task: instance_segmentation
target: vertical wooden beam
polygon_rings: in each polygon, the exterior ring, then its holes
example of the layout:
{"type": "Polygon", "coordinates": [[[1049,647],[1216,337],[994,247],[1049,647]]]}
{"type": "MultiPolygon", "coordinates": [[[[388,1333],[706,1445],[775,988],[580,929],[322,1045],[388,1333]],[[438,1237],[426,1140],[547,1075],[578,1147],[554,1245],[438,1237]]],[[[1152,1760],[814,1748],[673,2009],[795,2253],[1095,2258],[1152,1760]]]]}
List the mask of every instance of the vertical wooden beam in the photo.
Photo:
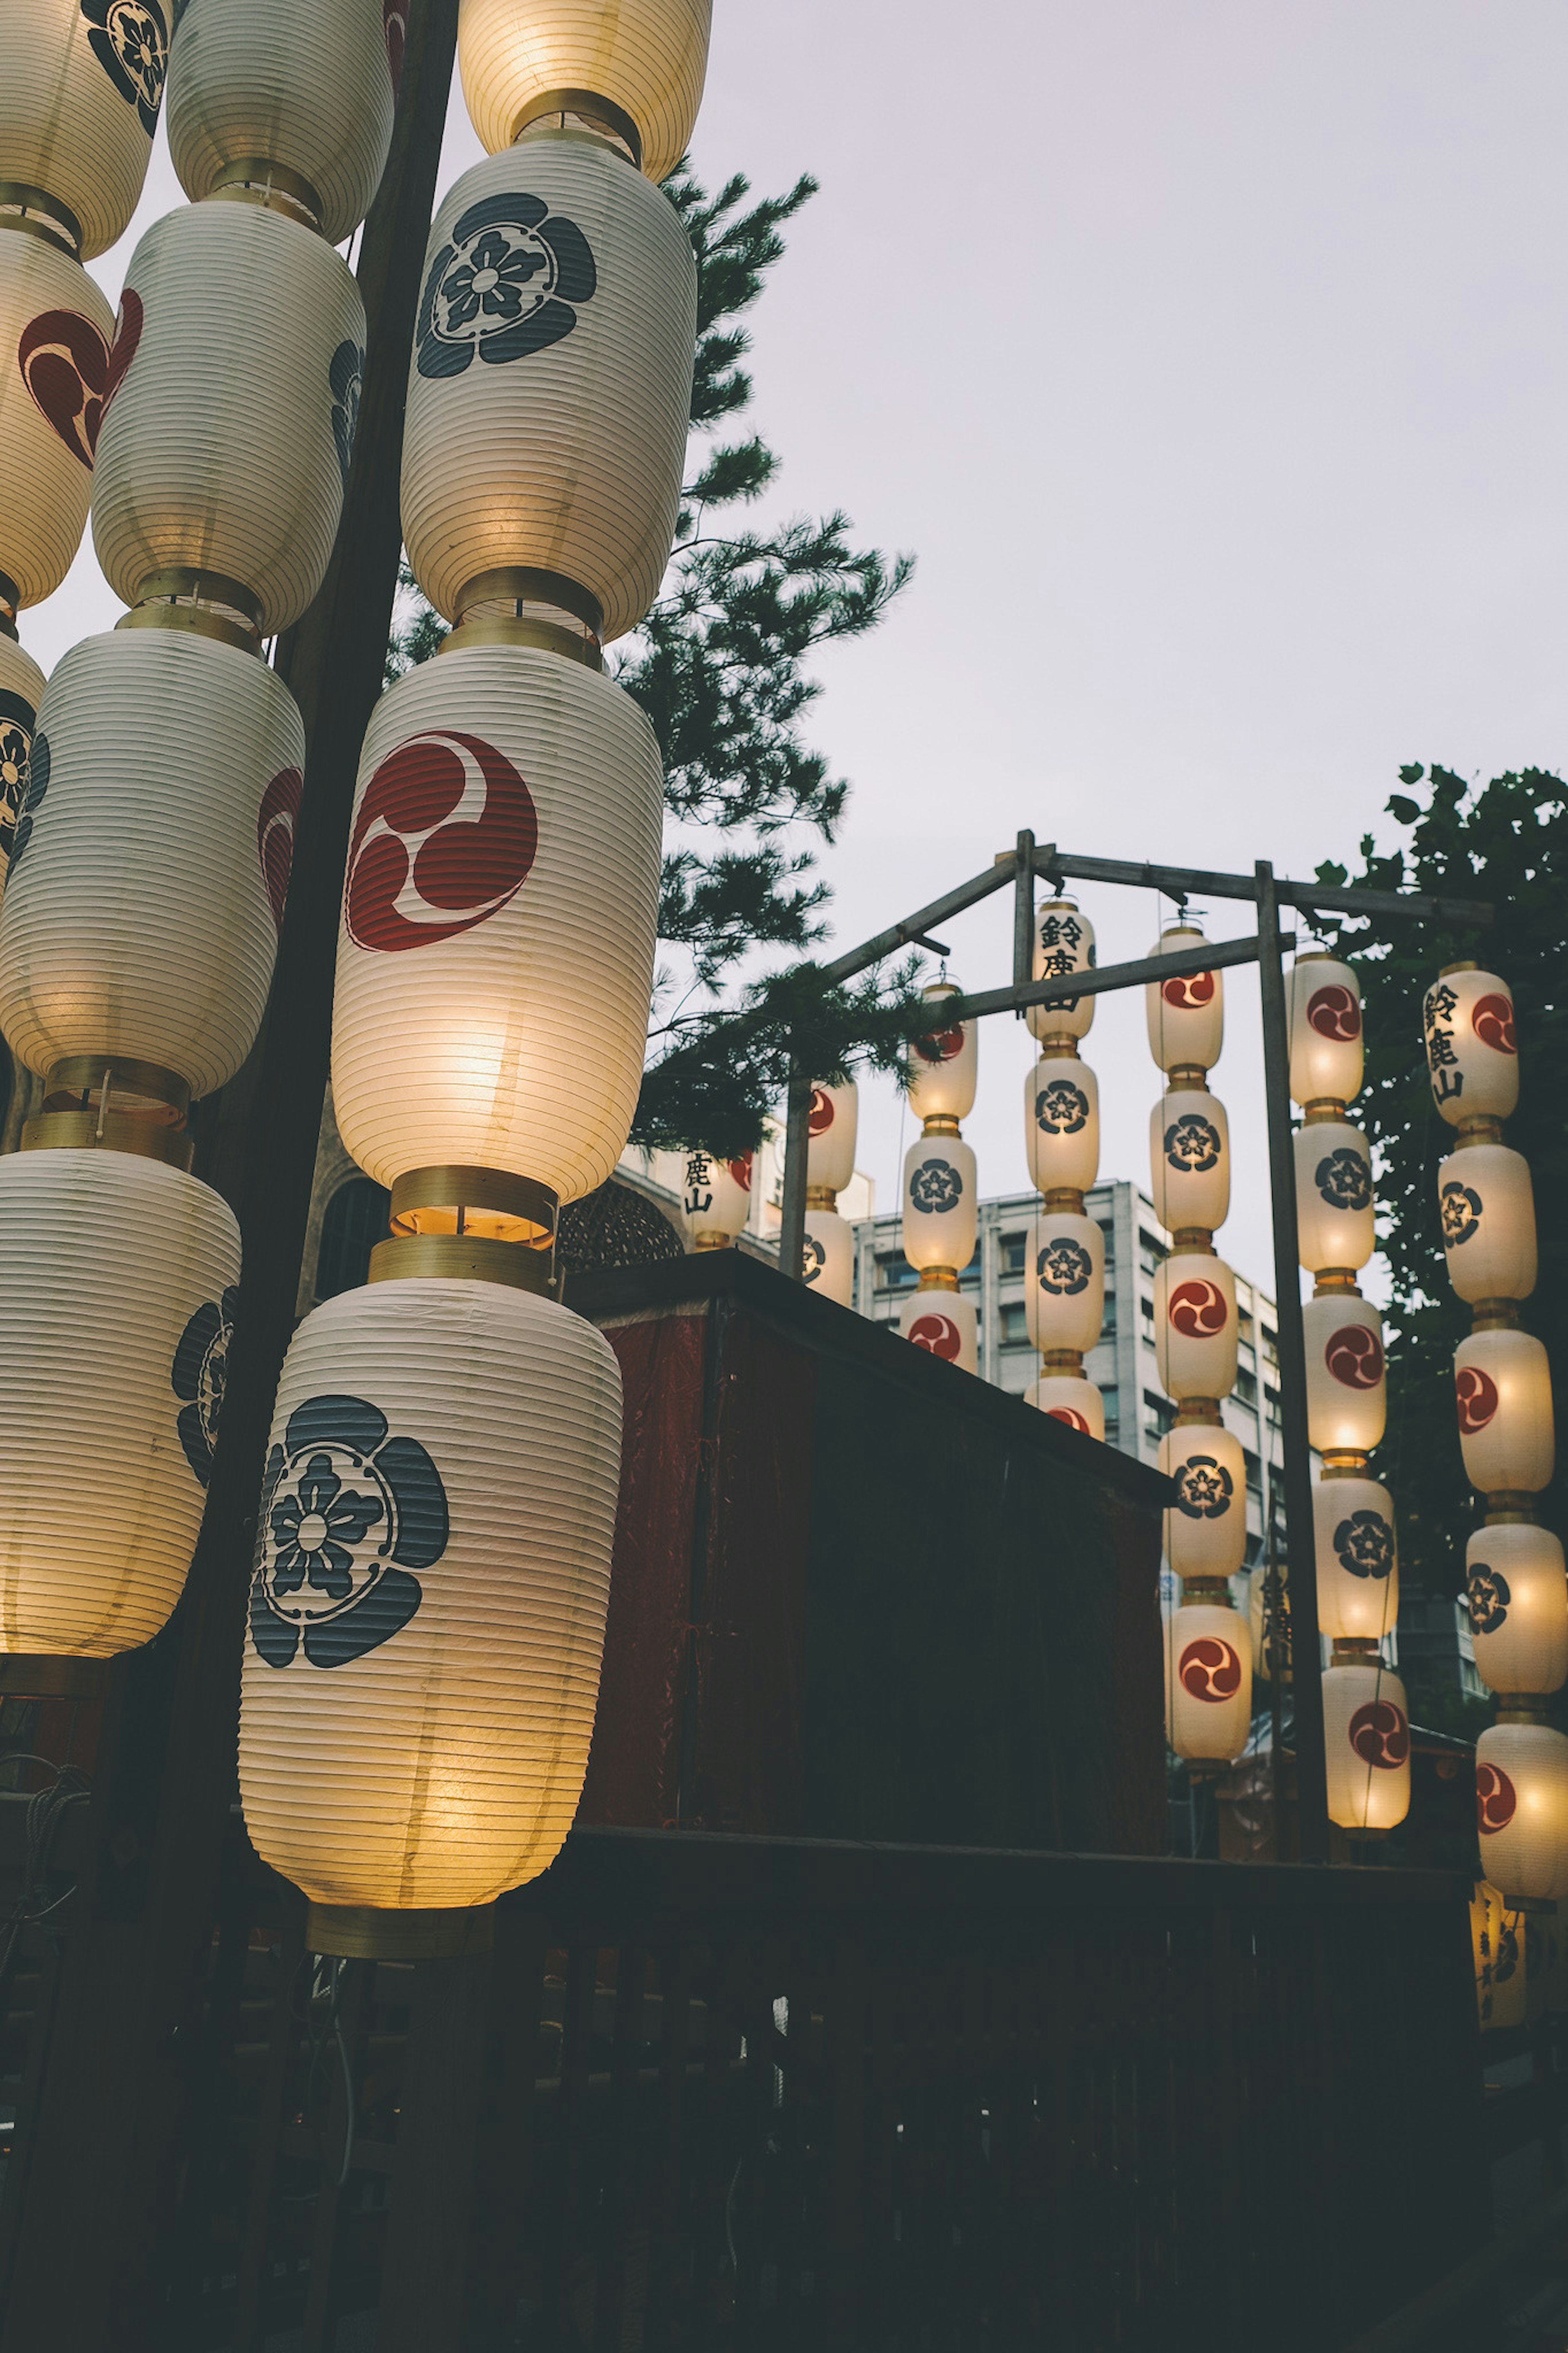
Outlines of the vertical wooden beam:
{"type": "Polygon", "coordinates": [[[1036,841],[1032,830],[1024,829],[1017,834],[1016,855],[1016,868],[1015,890],[1013,983],[1015,988],[1027,986],[1033,977],[1035,906],[1034,887],[1036,841]]]}
{"type": "Polygon", "coordinates": [[[780,1269],[790,1280],[804,1280],[803,1269],[810,1104],[814,1087],[810,1077],[799,1061],[791,1064],[787,1101],[784,1166],[780,1236],[780,1269]]]}

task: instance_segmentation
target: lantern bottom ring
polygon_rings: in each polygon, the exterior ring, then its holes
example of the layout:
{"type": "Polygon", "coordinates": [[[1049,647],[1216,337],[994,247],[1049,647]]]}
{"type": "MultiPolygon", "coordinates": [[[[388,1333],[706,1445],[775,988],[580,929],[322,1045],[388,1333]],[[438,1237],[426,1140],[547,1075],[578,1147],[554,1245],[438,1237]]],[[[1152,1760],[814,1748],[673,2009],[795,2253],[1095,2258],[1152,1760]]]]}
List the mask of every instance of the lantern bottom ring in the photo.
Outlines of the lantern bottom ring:
{"type": "Polygon", "coordinates": [[[82,239],[81,225],[68,206],[47,192],[28,184],[0,180],[0,227],[20,230],[79,259],[82,239]]]}
{"type": "Polygon", "coordinates": [[[514,127],[511,139],[514,145],[529,130],[544,124],[550,117],[574,117],[605,132],[624,145],[635,168],[640,172],[643,164],[643,140],[633,116],[601,94],[585,89],[560,88],[539,92],[531,99],[514,127]]]}
{"type": "Polygon", "coordinates": [[[339,1957],[396,1960],[455,1957],[487,1953],[493,1947],[494,1905],[468,1907],[423,1909],[326,1905],[311,1901],[308,1907],[305,1942],[309,1951],[339,1957]]]}
{"type": "Polygon", "coordinates": [[[40,1698],[99,1698],[105,1694],[111,1659],[59,1653],[0,1653],[0,1695],[19,1695],[40,1698]]]}
{"type": "Polygon", "coordinates": [[[185,1130],[156,1124],[135,1114],[92,1111],[44,1113],[28,1119],[22,1127],[19,1149],[25,1151],[55,1148],[102,1148],[160,1161],[188,1172],[194,1156],[195,1138],[185,1130]]]}

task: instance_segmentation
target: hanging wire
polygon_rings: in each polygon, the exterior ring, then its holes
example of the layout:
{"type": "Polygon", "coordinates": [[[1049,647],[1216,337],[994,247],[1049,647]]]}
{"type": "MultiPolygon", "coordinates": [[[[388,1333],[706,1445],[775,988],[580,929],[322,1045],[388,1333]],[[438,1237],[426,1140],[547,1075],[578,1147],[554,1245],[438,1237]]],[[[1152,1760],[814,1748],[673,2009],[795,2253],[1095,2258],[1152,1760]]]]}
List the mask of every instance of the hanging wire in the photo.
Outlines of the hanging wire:
{"type": "Polygon", "coordinates": [[[70,1807],[88,1799],[91,1789],[87,1775],[78,1767],[57,1765],[54,1760],[29,1752],[11,1752],[3,1759],[7,1765],[28,1763],[43,1766],[57,1776],[53,1782],[29,1797],[25,1820],[26,1848],[22,1887],[15,1908],[0,1926],[0,1990],[6,1981],[23,1929],[41,1922],[67,1902],[75,1890],[75,1881],[61,1894],[47,1904],[36,1905],[35,1891],[47,1870],[49,1853],[59,1821],[70,1807]]]}

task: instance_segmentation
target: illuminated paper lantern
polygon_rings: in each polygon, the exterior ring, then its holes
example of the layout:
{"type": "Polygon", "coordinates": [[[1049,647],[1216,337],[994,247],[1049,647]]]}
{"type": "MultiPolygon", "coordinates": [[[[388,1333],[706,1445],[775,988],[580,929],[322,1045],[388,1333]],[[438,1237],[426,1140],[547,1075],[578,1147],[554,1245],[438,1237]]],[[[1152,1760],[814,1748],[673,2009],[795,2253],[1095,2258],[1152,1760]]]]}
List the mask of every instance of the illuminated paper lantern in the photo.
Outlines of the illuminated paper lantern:
{"type": "Polygon", "coordinates": [[[1523,1299],[1534,1290],[1537,1273],[1536,1228],[1530,1166],[1521,1155],[1499,1144],[1470,1145],[1445,1158],[1438,1168],[1438,1198],[1449,1282],[1459,1298],[1472,1303],[1493,1299],[1523,1299]]]}
{"type": "Polygon", "coordinates": [[[1152,1197],[1157,1217],[1171,1233],[1195,1229],[1211,1231],[1224,1223],[1228,1213],[1230,1190],[1230,1151],[1226,1114],[1221,1102],[1207,1090],[1185,1089],[1168,1092],[1152,1108],[1150,1125],[1152,1197]]]}
{"type": "MultiPolygon", "coordinates": [[[[1036,911],[1032,973],[1035,981],[1093,970],[1097,955],[1094,927],[1071,897],[1059,896],[1043,902],[1036,911]]],[[[1037,1039],[1082,1039],[1092,1025],[1096,1003],[1094,995],[1085,995],[1069,1000],[1026,1008],[1026,1026],[1037,1039]]]]}
{"type": "Polygon", "coordinates": [[[1217,1425],[1178,1424],[1161,1439],[1158,1460],[1160,1471],[1176,1483],[1177,1504],[1163,1514],[1163,1543],[1170,1569],[1180,1577],[1227,1578],[1242,1570],[1247,1548],[1247,1482],[1244,1450],[1234,1433],[1217,1425]]]}
{"type": "Polygon", "coordinates": [[[1425,995],[1424,1038],[1433,1095],[1441,1117],[1455,1126],[1477,1118],[1505,1120],[1516,1108],[1520,1085],[1512,992],[1503,979],[1471,964],[1449,965],[1425,995]]]}
{"type": "Polygon", "coordinates": [[[384,0],[271,0],[264,10],[249,0],[203,0],[185,13],[169,75],[165,116],[171,159],[186,195],[200,200],[237,177],[272,181],[275,203],[295,203],[331,246],[346,240],[367,214],[384,167],[391,135],[395,96],[384,0]]]}
{"type": "Polygon", "coordinates": [[[823,1082],[813,1086],[808,1115],[807,1186],[840,1192],[852,1182],[858,1130],[858,1090],[853,1080],[836,1086],[823,1082]]]}
{"type": "Polygon", "coordinates": [[[1396,1625],[1398,1611],[1398,1573],[1394,1506],[1386,1487],[1361,1475],[1338,1475],[1316,1479],[1313,1489],[1319,1627],[1333,1640],[1379,1641],[1396,1625]]]}
{"type": "Polygon", "coordinates": [[[1237,1359],[1237,1321],[1234,1273],[1226,1262],[1211,1252],[1180,1251],[1162,1261],[1154,1277],[1154,1315],[1157,1366],[1163,1388],[1178,1402],[1192,1398],[1224,1398],[1235,1386],[1237,1359]]]}
{"type": "Polygon", "coordinates": [[[107,1657],[147,1642],[170,1616],[184,1585],[202,1513],[221,1406],[240,1240],[234,1216],[216,1193],[177,1168],[128,1151],[66,1146],[0,1157],[0,1351],[8,1386],[0,1499],[0,1652],[107,1657]]]}
{"type": "Polygon", "coordinates": [[[1338,1826],[1352,1831],[1384,1831],[1396,1827],[1407,1815],[1410,1799],[1410,1735],[1406,1695],[1399,1676],[1377,1663],[1335,1663],[1323,1672],[1322,1683],[1329,1816],[1338,1826]]]}
{"type": "Polygon", "coordinates": [[[88,515],[93,465],[104,408],[117,388],[131,342],[117,339],[113,313],[104,295],[78,262],[47,238],[0,228],[0,433],[5,451],[5,497],[0,505],[0,607],[18,609],[42,601],[62,583],[79,547],[88,515]]]}
{"type": "Polygon", "coordinates": [[[92,510],[94,544],[103,571],[127,604],[190,586],[166,575],[202,575],[205,594],[269,637],[300,617],[321,585],[337,531],[357,415],[365,338],[363,303],[342,257],[299,222],[251,202],[211,202],[173,211],[142,236],[128,267],[115,342],[128,353],[99,437],[92,510]]]}
{"type": "Polygon", "coordinates": [[[806,1209],[802,1279],[818,1294],[847,1308],[853,1304],[854,1271],[854,1230],[833,1207],[824,1206],[806,1209]]]}
{"type": "Polygon", "coordinates": [[[382,696],[365,733],[351,831],[334,1005],[334,1112],[345,1145],[370,1175],[389,1187],[406,1170],[454,1165],[517,1171],[569,1202],[607,1181],[625,1146],[641,1082],[656,936],[663,796],[658,749],[646,717],[620,689],[580,662],[526,646],[470,644],[416,667],[382,696]]]}
{"type": "Polygon", "coordinates": [[[1251,1647],[1248,1625],[1234,1609],[1212,1603],[1184,1604],[1173,1612],[1166,1629],[1167,1739],[1177,1755],[1191,1762],[1224,1762],[1240,1756],[1246,1745],[1251,1722],[1251,1647]]]}
{"type": "Polygon", "coordinates": [[[695,263],[687,233],[671,203],[599,137],[535,130],[518,146],[474,166],[445,196],[432,227],[409,382],[402,475],[402,519],[410,564],[427,597],[449,619],[499,599],[557,604],[607,642],[637,624],[658,592],[677,518],[687,439],[696,318],[695,263]]]}
{"type": "Polygon", "coordinates": [[[1104,1398],[1096,1383],[1081,1374],[1045,1374],[1024,1392],[1025,1403],[1103,1443],[1105,1436],[1104,1398]]]}
{"type": "Polygon", "coordinates": [[[1093,1070],[1076,1057],[1058,1054],[1042,1058],[1026,1078],[1024,1091],[1026,1148],[1031,1179],[1042,1194],[1059,1189],[1085,1193],[1097,1180],[1100,1146],[1100,1117],[1098,1082],[1093,1070]]]}
{"type": "Polygon", "coordinates": [[[1545,1725],[1505,1720],[1482,1732],[1476,1746],[1476,1787],[1480,1852],[1484,1873],[1510,1905],[1545,1901],[1558,1902],[1568,1896],[1568,1736],[1545,1725]]]}
{"type": "Polygon", "coordinates": [[[1048,1210],[1032,1222],[1025,1279],[1026,1322],[1031,1344],[1043,1352],[1064,1350],[1088,1353],[1098,1342],[1104,1317],[1104,1236],[1097,1221],[1084,1213],[1048,1210]]]}
{"type": "Polygon", "coordinates": [[[917,1346],[972,1375],[978,1372],[977,1314],[973,1299],[957,1290],[923,1286],[901,1303],[899,1323],[900,1334],[917,1346]]]}
{"type": "Polygon", "coordinates": [[[0,889],[3,885],[29,782],[31,752],[38,709],[45,689],[44,673],[16,640],[0,630],[0,889]]]}
{"type": "MultiPolygon", "coordinates": [[[[928,1034],[911,1042],[908,1060],[910,1109],[916,1117],[963,1120],[973,1107],[977,1080],[977,1023],[968,1022],[936,1027],[928,1034]]],[[[922,989],[922,1001],[933,1008],[933,1018],[940,1023],[942,1001],[962,994],[954,984],[937,983],[922,989]]]]}
{"type": "MultiPolygon", "coordinates": [[[[1182,1068],[1211,1069],[1221,1056],[1224,1033],[1223,971],[1213,970],[1178,976],[1145,985],[1146,1021],[1151,1053],[1159,1067],[1167,1073],[1182,1068]]],[[[1169,955],[1203,944],[1205,936],[1198,924],[1183,920],[1166,927],[1150,952],[1151,955],[1169,955]]]]}
{"type": "Polygon", "coordinates": [[[688,147],[700,101],[708,58],[711,0],[546,0],[522,10],[514,0],[460,0],[458,55],[465,101],[481,143],[491,155],[510,146],[531,122],[548,113],[580,113],[627,137],[644,173],[654,182],[668,176],[688,147]]]}
{"type": "Polygon", "coordinates": [[[1325,1101],[1345,1105],[1360,1092],[1363,1072],[1363,1012],[1359,978],[1353,967],[1328,953],[1310,951],[1298,955],[1287,979],[1289,1029],[1289,1084],[1293,1100],[1303,1106],[1325,1101]]]}
{"type": "Polygon", "coordinates": [[[413,1276],[342,1293],[315,1310],[293,1338],[280,1377],[259,1514],[243,1682],[238,1772],[247,1828],[260,1855],[310,1897],[315,1949],[355,1950],[360,1909],[441,1911],[484,1905],[547,1867],[571,1827],[586,1767],[600,1670],[619,1471],[620,1383],[613,1351],[592,1325],[550,1301],[497,1282],[413,1276]]]}
{"type": "Polygon", "coordinates": [[[753,1154],[727,1158],[697,1148],[687,1155],[682,1195],[683,1216],[689,1238],[695,1250],[732,1245],[748,1225],[752,1205],[753,1154]]]}
{"type": "Polygon", "coordinates": [[[1375,1249],[1373,1182],[1370,1148],[1363,1133],[1345,1122],[1311,1118],[1296,1134],[1294,1141],[1300,1261],[1313,1273],[1327,1270],[1355,1271],[1365,1265],[1375,1249]]]}
{"type": "Polygon", "coordinates": [[[905,1258],[915,1269],[948,1269],[961,1274],[973,1256],[977,1237],[977,1172],[973,1152],[957,1134],[939,1133],[915,1140],[904,1160],[902,1230],[905,1258]]]}
{"type": "Polygon", "coordinates": [[[1336,1288],[1313,1297],[1302,1305],[1310,1442],[1318,1451],[1367,1454],[1382,1440],[1386,1419],[1386,1377],[1381,1314],[1355,1292],[1336,1288]]]}
{"type": "Polygon", "coordinates": [[[142,193],[167,69],[174,0],[7,0],[0,12],[0,168],[7,183],[44,193],[68,212],[85,260],[102,253],[124,233],[142,193]]]}
{"type": "Polygon", "coordinates": [[[220,641],[165,629],[133,629],[90,637],[67,653],[55,670],[40,707],[27,797],[0,913],[0,1022],[19,1058],[42,1074],[68,1057],[141,1061],[176,1074],[198,1098],[232,1078],[254,1044],[270,983],[290,867],[305,739],[297,707],[277,674],[258,658],[220,641]]]}
{"type": "Polygon", "coordinates": [[[1538,1493],[1550,1483],[1555,1461],[1552,1388],[1547,1353],[1539,1338],[1516,1328],[1491,1328],[1472,1332],[1455,1352],[1456,1397],[1462,1457],[1467,1478],[1481,1493],[1538,1493]]]}
{"type": "Polygon", "coordinates": [[[1568,1678],[1568,1587],[1563,1546],[1551,1531],[1532,1522],[1510,1521],[1479,1527],[1471,1534],[1467,1547],[1467,1599],[1477,1669],[1492,1690],[1501,1693],[1543,1694],[1558,1690],[1568,1678]]]}

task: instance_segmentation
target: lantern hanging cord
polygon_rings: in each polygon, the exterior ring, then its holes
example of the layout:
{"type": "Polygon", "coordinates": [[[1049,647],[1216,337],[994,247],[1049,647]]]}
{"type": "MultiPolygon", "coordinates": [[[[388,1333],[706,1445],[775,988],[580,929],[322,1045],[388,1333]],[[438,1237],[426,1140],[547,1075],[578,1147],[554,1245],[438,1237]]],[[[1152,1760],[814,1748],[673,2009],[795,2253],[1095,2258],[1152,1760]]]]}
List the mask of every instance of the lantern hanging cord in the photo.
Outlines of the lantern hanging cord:
{"type": "Polygon", "coordinates": [[[53,1760],[31,1753],[15,1752],[3,1760],[7,1764],[39,1764],[57,1775],[55,1781],[29,1797],[25,1823],[26,1849],[22,1887],[17,1902],[0,1932],[0,1989],[7,1978],[22,1929],[42,1921],[67,1902],[75,1890],[75,1881],[58,1896],[33,1909],[36,1884],[47,1871],[50,1848],[59,1819],[72,1805],[86,1799],[91,1792],[88,1777],[78,1767],[57,1767],[53,1760]]]}

